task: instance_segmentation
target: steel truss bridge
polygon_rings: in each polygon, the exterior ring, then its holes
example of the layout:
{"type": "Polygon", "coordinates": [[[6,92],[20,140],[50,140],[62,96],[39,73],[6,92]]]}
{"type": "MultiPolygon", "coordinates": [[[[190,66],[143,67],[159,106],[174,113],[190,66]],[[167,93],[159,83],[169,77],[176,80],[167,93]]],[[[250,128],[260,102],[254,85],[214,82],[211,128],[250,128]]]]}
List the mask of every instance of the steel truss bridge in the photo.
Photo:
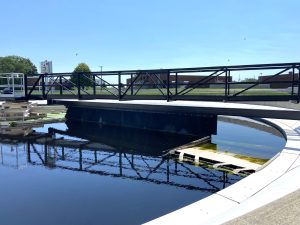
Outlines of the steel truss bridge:
{"type": "Polygon", "coordinates": [[[281,63],[279,64],[261,64],[211,67],[183,68],[150,70],[139,70],[109,71],[85,73],[64,73],[42,74],[37,75],[33,81],[29,76],[25,76],[25,99],[56,99],[63,98],[86,99],[116,99],[121,100],[144,99],[164,99],[168,101],[175,100],[201,100],[224,101],[300,101],[300,81],[299,77],[300,67],[300,63],[281,63]],[[259,77],[259,79],[241,81],[241,77],[250,77],[259,77]]]}

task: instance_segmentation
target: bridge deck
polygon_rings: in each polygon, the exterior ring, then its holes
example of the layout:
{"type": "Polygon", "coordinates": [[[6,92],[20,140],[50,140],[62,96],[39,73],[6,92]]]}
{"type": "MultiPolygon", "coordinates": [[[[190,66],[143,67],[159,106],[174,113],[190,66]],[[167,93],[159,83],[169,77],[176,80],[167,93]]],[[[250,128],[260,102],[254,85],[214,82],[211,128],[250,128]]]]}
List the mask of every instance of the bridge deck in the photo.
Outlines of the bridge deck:
{"type": "Polygon", "coordinates": [[[217,102],[187,101],[174,101],[168,102],[161,100],[133,100],[129,101],[107,100],[88,100],[66,99],[53,99],[51,103],[58,104],[63,104],[68,107],[69,106],[91,107],[102,108],[108,108],[128,110],[141,110],[162,111],[166,112],[170,111],[175,112],[187,112],[205,113],[219,115],[224,115],[239,116],[259,118],[266,118],[289,119],[300,120],[300,110],[268,106],[256,105],[243,104],[237,103],[217,102]]]}

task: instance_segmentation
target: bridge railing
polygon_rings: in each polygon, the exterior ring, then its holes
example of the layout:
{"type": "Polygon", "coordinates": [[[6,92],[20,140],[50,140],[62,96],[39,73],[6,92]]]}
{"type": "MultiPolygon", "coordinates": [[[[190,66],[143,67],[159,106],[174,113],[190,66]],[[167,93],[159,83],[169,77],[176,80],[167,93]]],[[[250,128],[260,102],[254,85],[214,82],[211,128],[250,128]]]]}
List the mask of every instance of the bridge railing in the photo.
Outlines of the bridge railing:
{"type": "Polygon", "coordinates": [[[300,63],[283,63],[279,64],[261,64],[232,66],[210,67],[186,68],[147,70],[108,71],[85,73],[63,73],[41,74],[33,81],[27,78],[25,82],[27,86],[25,90],[27,98],[41,98],[45,99],[58,98],[101,99],[117,99],[121,100],[134,99],[156,99],[177,100],[218,100],[222,101],[257,100],[295,100],[299,102],[300,98],[300,84],[299,79],[300,63]]]}

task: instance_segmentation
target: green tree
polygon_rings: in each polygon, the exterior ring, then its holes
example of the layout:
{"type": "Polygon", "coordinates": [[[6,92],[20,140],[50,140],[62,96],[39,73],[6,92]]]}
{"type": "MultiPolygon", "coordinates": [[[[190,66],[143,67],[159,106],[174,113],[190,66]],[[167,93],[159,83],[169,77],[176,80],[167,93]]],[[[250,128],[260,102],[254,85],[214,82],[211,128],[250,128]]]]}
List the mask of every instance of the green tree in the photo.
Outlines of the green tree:
{"type": "Polygon", "coordinates": [[[77,85],[78,80],[78,76],[80,81],[80,86],[84,88],[85,87],[92,86],[93,82],[92,81],[91,71],[89,67],[86,63],[79,63],[74,70],[72,74],[71,81],[77,85]]]}
{"type": "Polygon", "coordinates": [[[35,65],[28,59],[18,56],[6,56],[4,57],[0,57],[0,73],[23,73],[27,75],[33,75],[37,74],[37,69],[35,65]]]}

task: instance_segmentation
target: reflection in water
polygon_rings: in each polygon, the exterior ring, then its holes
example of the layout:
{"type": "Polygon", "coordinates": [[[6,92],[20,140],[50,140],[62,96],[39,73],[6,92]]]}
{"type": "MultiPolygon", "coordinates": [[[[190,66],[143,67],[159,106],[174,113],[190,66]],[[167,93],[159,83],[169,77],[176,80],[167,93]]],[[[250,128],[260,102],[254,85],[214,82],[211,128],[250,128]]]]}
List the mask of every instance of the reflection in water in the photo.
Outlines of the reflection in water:
{"type": "Polygon", "coordinates": [[[23,137],[15,146],[10,144],[12,140],[7,138],[1,140],[1,159],[2,165],[11,166],[15,163],[14,168],[24,168],[27,164],[43,166],[50,168],[58,168],[66,170],[85,172],[104,176],[119,177],[150,182],[157,184],[162,184],[176,187],[213,193],[227,186],[240,179],[238,176],[230,176],[225,172],[216,171],[206,168],[198,167],[174,160],[160,157],[162,150],[169,149],[188,142],[196,138],[189,136],[160,134],[158,137],[156,132],[147,132],[134,129],[109,127],[90,126],[88,130],[83,124],[69,125],[66,131],[53,128],[49,128],[47,133],[35,133],[35,136],[23,137]],[[85,138],[83,139],[69,139],[70,135],[85,138]],[[12,159],[10,155],[15,155],[17,159],[12,159]],[[98,140],[103,142],[101,143],[92,140],[98,140]],[[20,166],[20,157],[23,164],[20,166]]]}
{"type": "Polygon", "coordinates": [[[1,165],[7,167],[9,167],[17,169],[22,169],[26,167],[27,165],[27,158],[26,147],[25,145],[21,145],[17,143],[11,144],[5,144],[1,143],[0,146],[0,155],[1,165]]]}
{"type": "Polygon", "coordinates": [[[16,168],[22,168],[20,175],[6,176],[1,176],[3,172],[8,175],[11,171],[3,171],[4,167],[0,167],[0,175],[2,182],[0,189],[1,203],[1,221],[5,224],[25,224],[42,225],[61,224],[74,225],[79,224],[136,224],[140,224],[158,217],[196,201],[220,190],[241,179],[239,176],[206,168],[196,167],[192,165],[154,156],[147,156],[135,154],[97,149],[74,148],[61,146],[53,146],[49,143],[45,144],[32,143],[28,141],[15,147],[6,144],[2,144],[1,156],[3,165],[17,165],[16,168]],[[12,153],[19,156],[18,162],[12,157],[7,157],[12,153]],[[18,211],[18,217],[14,217],[16,206],[23,209],[18,211]],[[114,213],[122,216],[113,217],[114,213]],[[49,218],[49,211],[53,216],[49,218]],[[33,211],[35,216],[31,215],[33,211]]]}
{"type": "Polygon", "coordinates": [[[233,179],[232,178],[228,179],[227,174],[223,172],[221,177],[220,174],[208,169],[188,166],[186,164],[167,159],[163,159],[158,157],[154,157],[117,152],[94,151],[81,149],[74,151],[75,149],[44,146],[44,149],[38,150],[37,146],[30,144],[28,150],[28,162],[34,165],[43,165],[52,168],[57,168],[75,171],[81,171],[104,176],[119,177],[150,182],[157,184],[163,184],[167,185],[213,193],[232,183],[233,179]],[[205,188],[198,184],[205,183],[205,188]]]}
{"type": "Polygon", "coordinates": [[[195,139],[196,137],[171,135],[167,135],[130,129],[122,129],[110,127],[85,127],[78,124],[67,128],[62,124],[52,124],[45,129],[39,129],[29,136],[14,139],[10,137],[4,137],[0,139],[1,147],[1,160],[0,173],[1,183],[0,190],[1,224],[21,224],[42,225],[62,224],[66,225],[93,224],[141,224],[201,199],[224,188],[241,179],[239,176],[207,168],[198,167],[193,165],[161,157],[162,151],[171,148],[175,145],[180,145],[195,139]],[[11,171],[11,167],[22,169],[16,172],[11,171]],[[15,216],[16,208],[20,209],[17,216],[15,216]],[[54,216],[49,217],[49,212],[54,216]]]}

